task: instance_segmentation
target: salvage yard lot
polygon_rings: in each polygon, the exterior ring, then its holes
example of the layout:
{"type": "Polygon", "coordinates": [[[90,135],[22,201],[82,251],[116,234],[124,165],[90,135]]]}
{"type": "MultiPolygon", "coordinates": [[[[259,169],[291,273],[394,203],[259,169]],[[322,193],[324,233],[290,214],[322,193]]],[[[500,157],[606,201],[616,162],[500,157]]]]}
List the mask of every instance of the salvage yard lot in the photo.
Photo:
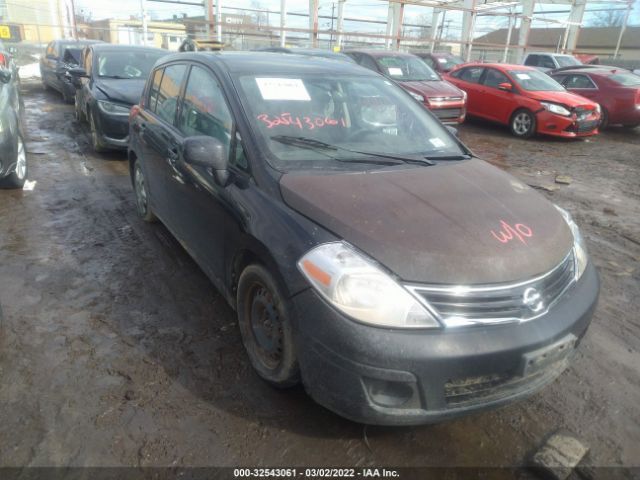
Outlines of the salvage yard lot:
{"type": "Polygon", "coordinates": [[[402,428],[363,427],[332,414],[309,399],[302,390],[277,391],[264,384],[251,369],[243,349],[233,313],[186,252],[162,225],[145,225],[137,216],[124,153],[92,154],[86,131],[74,121],[73,108],[35,83],[25,83],[24,91],[30,171],[26,191],[0,191],[0,303],[4,315],[0,338],[0,466],[69,465],[100,466],[282,465],[519,466],[553,432],[565,428],[591,449],[586,462],[601,466],[640,466],[640,163],[640,130],[612,129],[586,141],[565,141],[543,138],[526,141],[513,138],[506,129],[470,121],[460,127],[460,137],[481,157],[506,170],[571,212],[581,227],[602,280],[600,302],[592,324],[572,365],[556,382],[528,400],[505,408],[433,426],[402,428]]]}

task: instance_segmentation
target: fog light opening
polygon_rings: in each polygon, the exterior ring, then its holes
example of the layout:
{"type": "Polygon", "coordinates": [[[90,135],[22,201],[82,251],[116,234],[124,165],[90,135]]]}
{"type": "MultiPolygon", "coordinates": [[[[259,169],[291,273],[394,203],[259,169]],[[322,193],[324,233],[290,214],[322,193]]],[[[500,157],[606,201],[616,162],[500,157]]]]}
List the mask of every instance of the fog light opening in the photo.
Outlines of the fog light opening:
{"type": "Polygon", "coordinates": [[[366,387],[367,392],[371,400],[378,406],[390,408],[398,408],[407,404],[416,394],[416,390],[413,383],[383,380],[368,378],[364,378],[364,382],[366,387]]]}

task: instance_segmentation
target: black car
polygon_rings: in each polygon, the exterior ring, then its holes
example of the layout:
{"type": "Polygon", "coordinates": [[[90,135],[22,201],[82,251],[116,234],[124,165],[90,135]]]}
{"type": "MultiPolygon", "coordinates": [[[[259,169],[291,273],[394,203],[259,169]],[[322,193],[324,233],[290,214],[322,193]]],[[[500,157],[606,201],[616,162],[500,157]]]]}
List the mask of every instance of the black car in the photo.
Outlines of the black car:
{"type": "Polygon", "coordinates": [[[161,49],[126,45],[95,44],[87,47],[83,50],[82,67],[74,68],[69,71],[77,88],[75,96],[75,104],[76,118],[80,121],[87,121],[90,126],[92,145],[95,151],[103,151],[107,149],[126,149],[128,141],[128,117],[131,106],[138,102],[151,68],[158,59],[167,54],[166,50],[161,49]]]}
{"type": "Polygon", "coordinates": [[[0,42],[0,188],[23,188],[28,173],[22,117],[24,109],[20,94],[20,81],[17,67],[10,54],[5,50],[0,42]]]}
{"type": "Polygon", "coordinates": [[[73,102],[75,93],[75,89],[67,73],[69,69],[80,66],[82,50],[88,45],[102,42],[95,40],[81,40],[77,41],[69,40],[56,40],[49,43],[46,48],[44,55],[40,58],[40,70],[42,83],[45,89],[51,88],[61,93],[65,102],[73,102]]]}
{"type": "Polygon", "coordinates": [[[139,105],[131,108],[129,159],[138,212],[145,221],[161,220],[195,259],[237,313],[240,333],[251,363],[261,377],[280,388],[301,382],[315,401],[348,418],[374,424],[411,424],[432,422],[507,403],[530,394],[559,376],[587,329],[598,297],[599,279],[572,216],[511,175],[476,158],[437,119],[390,80],[351,63],[272,54],[248,53],[185,53],[168,56],[155,65],[139,105]]]}

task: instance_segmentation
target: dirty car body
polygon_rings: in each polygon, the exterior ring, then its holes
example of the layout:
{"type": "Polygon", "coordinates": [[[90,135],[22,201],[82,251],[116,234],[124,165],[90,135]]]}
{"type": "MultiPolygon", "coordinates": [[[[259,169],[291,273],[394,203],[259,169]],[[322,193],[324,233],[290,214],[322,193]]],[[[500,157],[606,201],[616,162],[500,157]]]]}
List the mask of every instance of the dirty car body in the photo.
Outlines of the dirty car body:
{"type": "Polygon", "coordinates": [[[27,170],[22,119],[23,113],[23,106],[20,96],[20,87],[18,70],[10,54],[2,49],[0,43],[0,187],[21,188],[26,178],[27,170]]]}
{"type": "Polygon", "coordinates": [[[578,229],[568,213],[554,206],[531,188],[502,171],[478,159],[441,124],[395,84],[353,64],[283,55],[277,59],[256,53],[170,55],[156,64],[139,105],[132,108],[129,158],[138,211],[149,222],[157,216],[179,240],[237,312],[240,330],[253,367],[266,380],[281,387],[301,382],[315,401],[346,417],[363,423],[401,425],[435,422],[510,402],[533,393],[560,375],[586,331],[598,298],[599,282],[578,229]]]}

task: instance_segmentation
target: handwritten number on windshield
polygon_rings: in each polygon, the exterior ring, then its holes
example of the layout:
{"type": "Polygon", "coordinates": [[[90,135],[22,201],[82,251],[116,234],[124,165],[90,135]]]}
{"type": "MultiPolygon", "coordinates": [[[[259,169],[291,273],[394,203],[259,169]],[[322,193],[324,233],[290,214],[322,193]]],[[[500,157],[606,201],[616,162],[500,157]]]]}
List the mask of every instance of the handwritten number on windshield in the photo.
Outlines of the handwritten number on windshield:
{"type": "Polygon", "coordinates": [[[293,116],[289,113],[284,113],[275,116],[271,116],[268,114],[261,114],[257,116],[257,119],[265,123],[267,128],[271,129],[277,126],[291,126],[296,127],[301,130],[313,130],[317,128],[332,127],[339,126],[346,127],[346,122],[344,118],[338,119],[320,116],[302,116],[293,116]]]}

